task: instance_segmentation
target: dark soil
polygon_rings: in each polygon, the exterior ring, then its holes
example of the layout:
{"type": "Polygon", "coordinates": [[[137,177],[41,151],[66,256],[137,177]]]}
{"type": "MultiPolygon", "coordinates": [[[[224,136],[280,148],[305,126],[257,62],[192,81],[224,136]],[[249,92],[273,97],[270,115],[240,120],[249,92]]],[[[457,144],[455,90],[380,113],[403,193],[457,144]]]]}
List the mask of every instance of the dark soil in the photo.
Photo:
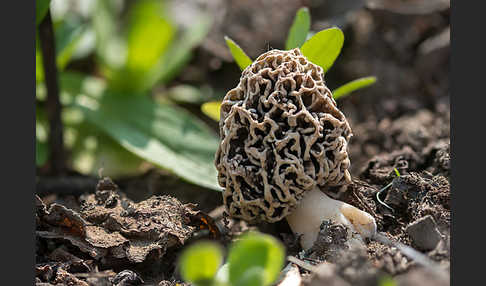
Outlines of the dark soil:
{"type": "MultiPolygon", "coordinates": [[[[205,7],[216,14],[212,34],[197,51],[193,61],[176,81],[198,85],[209,84],[222,91],[235,87],[239,77],[238,67],[232,63],[224,45],[223,35],[227,34],[239,43],[252,58],[270,48],[283,48],[286,35],[296,9],[302,5],[309,5],[313,19],[313,29],[318,30],[336,24],[343,28],[346,38],[342,53],[325,79],[332,89],[359,76],[375,75],[379,80],[374,86],[338,101],[338,105],[347,117],[354,134],[349,146],[352,167],[353,183],[341,199],[371,213],[376,218],[379,232],[392,240],[412,247],[439,265],[445,276],[441,276],[406,255],[396,247],[388,246],[376,241],[368,241],[366,249],[348,249],[344,245],[347,233],[342,226],[324,222],[318,242],[310,251],[304,252],[285,221],[274,224],[249,225],[245,222],[229,218],[225,215],[220,194],[182,181],[162,171],[154,169],[141,176],[111,180],[77,176],[59,178],[37,177],[36,238],[36,285],[174,285],[181,282],[175,263],[182,247],[200,239],[212,239],[227,245],[233,238],[252,228],[279,237],[287,247],[287,253],[303,263],[298,265],[304,285],[378,285],[390,276],[400,285],[449,285],[451,212],[450,207],[450,165],[449,44],[432,46],[434,38],[449,27],[449,9],[438,9],[422,13],[403,14],[391,11],[396,8],[377,9],[363,8],[361,1],[340,1],[342,6],[322,1],[251,1],[217,1],[205,7]],[[275,2],[283,9],[266,9],[265,6],[275,2]]],[[[412,5],[415,1],[389,1],[401,5],[412,5]]]]}

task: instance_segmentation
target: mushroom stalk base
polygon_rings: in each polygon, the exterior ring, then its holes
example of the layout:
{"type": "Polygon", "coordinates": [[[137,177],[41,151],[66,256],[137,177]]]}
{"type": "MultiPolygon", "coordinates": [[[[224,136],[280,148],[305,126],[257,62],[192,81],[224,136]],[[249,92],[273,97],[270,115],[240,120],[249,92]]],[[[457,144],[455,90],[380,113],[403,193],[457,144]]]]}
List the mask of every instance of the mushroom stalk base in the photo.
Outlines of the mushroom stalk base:
{"type": "Polygon", "coordinates": [[[375,220],[371,215],[355,207],[344,202],[332,199],[315,186],[314,189],[308,192],[301,201],[295,210],[289,215],[286,218],[292,230],[296,234],[301,234],[301,245],[304,250],[310,249],[316,240],[319,232],[322,221],[327,220],[342,224],[350,228],[354,233],[358,232],[358,236],[353,234],[353,239],[352,243],[357,242],[363,244],[363,238],[374,237],[377,228],[375,220]]]}

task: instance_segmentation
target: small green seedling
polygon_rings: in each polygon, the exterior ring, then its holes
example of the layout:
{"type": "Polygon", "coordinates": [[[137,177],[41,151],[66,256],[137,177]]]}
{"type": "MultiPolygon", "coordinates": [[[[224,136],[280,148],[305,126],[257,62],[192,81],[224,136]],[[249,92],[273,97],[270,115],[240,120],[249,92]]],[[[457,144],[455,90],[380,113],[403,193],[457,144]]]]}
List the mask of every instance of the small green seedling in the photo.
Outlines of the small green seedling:
{"type": "Polygon", "coordinates": [[[285,255],[284,246],[272,236],[255,232],[251,232],[244,235],[230,246],[226,263],[222,266],[223,256],[222,251],[218,244],[211,242],[200,242],[193,245],[184,250],[179,261],[180,272],[184,281],[200,286],[265,286],[270,285],[276,281],[283,266],[285,255]]]}
{"type": "Polygon", "coordinates": [[[223,253],[219,245],[215,243],[207,241],[208,242],[200,242],[190,246],[183,253],[180,259],[179,263],[181,267],[181,275],[185,281],[198,285],[213,285],[215,276],[223,261],[223,253]]]}
{"type": "MultiPolygon", "coordinates": [[[[302,7],[297,12],[287,38],[284,49],[289,50],[295,48],[300,48],[301,52],[307,59],[323,68],[324,72],[328,72],[341,52],[344,41],[344,34],[339,28],[334,27],[314,33],[310,32],[310,22],[311,20],[308,8],[302,7]]],[[[338,99],[350,94],[355,91],[374,84],[377,80],[375,76],[371,76],[354,80],[339,87],[332,92],[334,99],[338,99]]],[[[225,41],[235,61],[242,71],[252,63],[252,61],[238,44],[236,44],[233,40],[226,36],[225,41]]],[[[202,104],[202,112],[214,119],[219,121],[219,111],[215,112],[214,107],[218,105],[212,101],[209,106],[202,104]]]]}
{"type": "MultiPolygon", "coordinates": [[[[377,192],[376,197],[377,201],[381,204],[393,211],[394,211],[394,209],[380,199],[379,195],[384,191],[390,187],[392,186],[393,182],[391,182],[388,184],[379,191],[377,192]]],[[[399,171],[395,168],[394,167],[394,171],[397,177],[400,177],[400,175],[399,171]]]]}
{"type": "Polygon", "coordinates": [[[251,65],[252,61],[247,55],[241,48],[240,46],[236,44],[233,40],[226,36],[225,39],[226,43],[229,48],[232,55],[241,70],[244,70],[247,66],[251,65]]]}

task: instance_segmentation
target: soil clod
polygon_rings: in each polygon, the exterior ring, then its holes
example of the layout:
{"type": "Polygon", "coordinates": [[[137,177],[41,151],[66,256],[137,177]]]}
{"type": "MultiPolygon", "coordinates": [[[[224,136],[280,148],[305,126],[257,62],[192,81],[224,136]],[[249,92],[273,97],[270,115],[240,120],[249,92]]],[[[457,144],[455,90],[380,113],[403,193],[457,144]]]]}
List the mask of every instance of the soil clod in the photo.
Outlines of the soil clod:
{"type": "Polygon", "coordinates": [[[419,219],[411,224],[407,226],[406,231],[410,235],[412,239],[414,244],[419,248],[426,251],[429,250],[433,250],[437,245],[441,239],[440,233],[437,229],[437,226],[432,216],[428,215],[419,219]]]}

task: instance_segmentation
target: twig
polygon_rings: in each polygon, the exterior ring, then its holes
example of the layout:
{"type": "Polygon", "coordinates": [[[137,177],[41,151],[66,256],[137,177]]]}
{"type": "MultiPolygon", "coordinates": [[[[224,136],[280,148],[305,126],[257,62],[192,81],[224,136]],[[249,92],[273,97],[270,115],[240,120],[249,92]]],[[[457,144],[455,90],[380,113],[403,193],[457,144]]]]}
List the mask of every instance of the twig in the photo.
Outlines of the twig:
{"type": "Polygon", "coordinates": [[[59,90],[58,77],[56,63],[56,53],[53,27],[50,13],[49,10],[39,26],[39,36],[43,62],[43,66],[45,81],[47,92],[46,109],[49,122],[48,153],[48,157],[50,164],[50,172],[54,175],[64,174],[66,170],[63,137],[63,127],[61,119],[61,105],[59,97],[59,90]]]}

